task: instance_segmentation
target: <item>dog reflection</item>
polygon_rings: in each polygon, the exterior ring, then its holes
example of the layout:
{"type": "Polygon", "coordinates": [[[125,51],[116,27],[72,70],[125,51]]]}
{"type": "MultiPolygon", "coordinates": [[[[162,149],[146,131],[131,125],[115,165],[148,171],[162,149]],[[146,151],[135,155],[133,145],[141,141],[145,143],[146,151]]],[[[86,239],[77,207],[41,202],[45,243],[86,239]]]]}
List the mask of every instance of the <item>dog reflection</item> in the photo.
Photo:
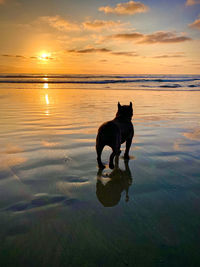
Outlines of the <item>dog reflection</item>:
{"type": "Polygon", "coordinates": [[[128,193],[129,187],[132,183],[132,177],[130,169],[129,170],[128,160],[124,160],[125,170],[121,170],[119,167],[119,157],[116,157],[114,170],[109,174],[103,175],[102,170],[99,170],[97,174],[96,194],[98,199],[102,204],[105,207],[111,207],[117,205],[120,200],[122,192],[125,191],[126,193],[126,202],[128,202],[129,198],[128,193]]]}

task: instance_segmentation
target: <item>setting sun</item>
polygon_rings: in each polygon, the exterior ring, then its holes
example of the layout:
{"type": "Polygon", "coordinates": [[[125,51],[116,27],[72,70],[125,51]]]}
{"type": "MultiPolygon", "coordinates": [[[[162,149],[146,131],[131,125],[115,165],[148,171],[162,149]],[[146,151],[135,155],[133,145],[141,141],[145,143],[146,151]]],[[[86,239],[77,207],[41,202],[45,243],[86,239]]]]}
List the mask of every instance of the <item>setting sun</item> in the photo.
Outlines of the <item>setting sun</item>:
{"type": "Polygon", "coordinates": [[[40,56],[38,56],[38,59],[45,61],[49,60],[51,56],[51,54],[49,53],[44,52],[43,54],[42,52],[40,56]]]}

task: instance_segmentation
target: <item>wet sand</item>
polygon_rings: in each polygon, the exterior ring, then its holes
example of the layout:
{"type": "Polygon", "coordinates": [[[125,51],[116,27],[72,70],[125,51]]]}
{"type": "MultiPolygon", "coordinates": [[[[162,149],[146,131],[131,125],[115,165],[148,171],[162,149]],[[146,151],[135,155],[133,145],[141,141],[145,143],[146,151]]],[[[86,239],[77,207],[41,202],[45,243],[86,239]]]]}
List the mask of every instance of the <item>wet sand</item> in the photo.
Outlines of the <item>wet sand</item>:
{"type": "MultiPolygon", "coordinates": [[[[0,89],[0,145],[0,257],[1,266],[145,266],[198,266],[200,262],[199,255],[200,247],[199,243],[200,185],[199,169],[200,147],[200,92],[173,92],[118,90],[108,90],[38,89],[34,90],[0,89]],[[102,173],[98,173],[95,149],[95,137],[99,125],[115,116],[118,100],[122,105],[133,101],[134,113],[133,122],[135,130],[135,135],[130,153],[132,157],[126,166],[122,156],[119,160],[119,168],[112,171],[107,167],[102,173]]],[[[107,164],[110,151],[108,147],[103,153],[103,161],[107,164]]]]}

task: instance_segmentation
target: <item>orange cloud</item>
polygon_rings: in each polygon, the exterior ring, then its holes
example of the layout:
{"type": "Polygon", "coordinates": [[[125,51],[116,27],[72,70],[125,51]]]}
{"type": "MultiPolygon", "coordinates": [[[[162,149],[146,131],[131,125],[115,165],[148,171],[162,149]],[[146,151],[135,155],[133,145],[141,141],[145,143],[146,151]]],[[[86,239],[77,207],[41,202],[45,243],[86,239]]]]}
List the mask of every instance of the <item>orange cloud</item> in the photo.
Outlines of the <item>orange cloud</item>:
{"type": "Polygon", "coordinates": [[[80,50],[73,49],[71,50],[66,51],[70,53],[80,54],[97,53],[105,53],[118,56],[137,56],[139,55],[135,52],[119,51],[116,52],[106,48],[97,48],[91,47],[93,48],[88,48],[80,50]]]}
{"type": "Polygon", "coordinates": [[[197,5],[195,4],[200,4],[200,0],[187,0],[186,5],[188,6],[197,5]]]}
{"type": "Polygon", "coordinates": [[[189,27],[194,28],[200,30],[200,18],[198,19],[196,19],[193,23],[189,24],[189,27]]]}
{"type": "Polygon", "coordinates": [[[26,57],[22,55],[18,55],[6,54],[2,54],[1,56],[5,57],[18,58],[22,58],[22,59],[26,58],[26,57]]]}
{"type": "Polygon", "coordinates": [[[176,52],[178,53],[172,54],[168,53],[170,54],[165,54],[161,55],[153,56],[153,58],[158,58],[156,59],[163,58],[178,58],[185,57],[184,53],[180,52],[176,52]]]}
{"type": "MultiPolygon", "coordinates": [[[[17,55],[13,54],[4,54],[0,55],[0,56],[9,58],[24,59],[37,59],[42,58],[37,56],[32,56],[26,57],[28,56],[21,55],[15,54],[17,55]]],[[[46,56],[45,59],[49,60],[53,60],[56,59],[50,56],[46,56]]]]}
{"type": "Polygon", "coordinates": [[[140,43],[148,44],[161,43],[177,43],[186,41],[191,40],[191,38],[183,35],[177,35],[176,33],[172,32],[159,31],[152,34],[146,35],[145,34],[143,40],[140,41],[140,43]]]}
{"type": "Polygon", "coordinates": [[[148,44],[167,43],[177,43],[192,40],[191,38],[184,35],[178,35],[177,33],[173,32],[162,31],[158,31],[151,34],[143,34],[138,32],[128,33],[116,34],[105,37],[104,40],[114,39],[128,41],[137,41],[138,44],[148,44]]]}
{"type": "Polygon", "coordinates": [[[106,48],[85,48],[87,49],[75,50],[76,49],[68,50],[67,52],[79,54],[95,53],[97,52],[98,53],[106,53],[111,52],[111,50],[106,48]]]}
{"type": "Polygon", "coordinates": [[[84,28],[92,30],[101,29],[107,27],[114,27],[123,25],[124,24],[119,21],[111,21],[99,20],[95,20],[93,21],[89,21],[83,22],[83,24],[84,28]]]}
{"type": "Polygon", "coordinates": [[[139,55],[135,52],[130,52],[124,51],[120,52],[121,51],[117,52],[113,52],[110,54],[114,55],[119,56],[127,56],[132,57],[133,56],[137,56],[139,55]]]}
{"type": "Polygon", "coordinates": [[[143,37],[144,35],[142,33],[136,32],[132,32],[134,33],[122,33],[118,34],[110,35],[104,38],[106,39],[104,40],[109,39],[114,39],[129,40],[127,41],[132,40],[139,39],[143,37]]]}
{"type": "Polygon", "coordinates": [[[79,30],[80,28],[78,24],[74,23],[71,22],[62,18],[61,16],[57,15],[55,16],[43,16],[39,18],[39,22],[40,21],[44,22],[48,24],[52,27],[60,31],[70,31],[79,30]]]}
{"type": "Polygon", "coordinates": [[[99,11],[102,11],[107,14],[112,13],[110,14],[125,15],[132,15],[138,13],[143,13],[148,11],[148,7],[142,3],[141,2],[129,1],[130,2],[123,3],[119,3],[114,7],[107,6],[103,6],[99,8],[99,11]]]}

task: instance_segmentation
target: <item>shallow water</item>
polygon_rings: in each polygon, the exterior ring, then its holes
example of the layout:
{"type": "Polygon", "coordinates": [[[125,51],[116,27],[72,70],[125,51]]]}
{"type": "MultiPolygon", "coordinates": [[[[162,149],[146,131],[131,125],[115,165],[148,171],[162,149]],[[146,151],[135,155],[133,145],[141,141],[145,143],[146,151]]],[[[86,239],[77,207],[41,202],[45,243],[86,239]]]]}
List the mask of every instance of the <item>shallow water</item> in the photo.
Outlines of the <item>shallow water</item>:
{"type": "MultiPolygon", "coordinates": [[[[184,91],[154,91],[108,90],[49,89],[45,88],[33,90],[21,89],[9,89],[1,85],[0,96],[0,221],[0,266],[173,266],[199,266],[200,186],[199,163],[200,151],[200,92],[184,91]],[[114,117],[119,100],[123,105],[133,101],[134,115],[133,120],[135,132],[129,164],[125,166],[122,155],[119,160],[119,168],[112,172],[108,167],[100,174],[96,165],[95,140],[97,129],[101,123],[114,117]]],[[[103,161],[107,164],[110,151],[108,147],[103,154],[103,161]]]]}

